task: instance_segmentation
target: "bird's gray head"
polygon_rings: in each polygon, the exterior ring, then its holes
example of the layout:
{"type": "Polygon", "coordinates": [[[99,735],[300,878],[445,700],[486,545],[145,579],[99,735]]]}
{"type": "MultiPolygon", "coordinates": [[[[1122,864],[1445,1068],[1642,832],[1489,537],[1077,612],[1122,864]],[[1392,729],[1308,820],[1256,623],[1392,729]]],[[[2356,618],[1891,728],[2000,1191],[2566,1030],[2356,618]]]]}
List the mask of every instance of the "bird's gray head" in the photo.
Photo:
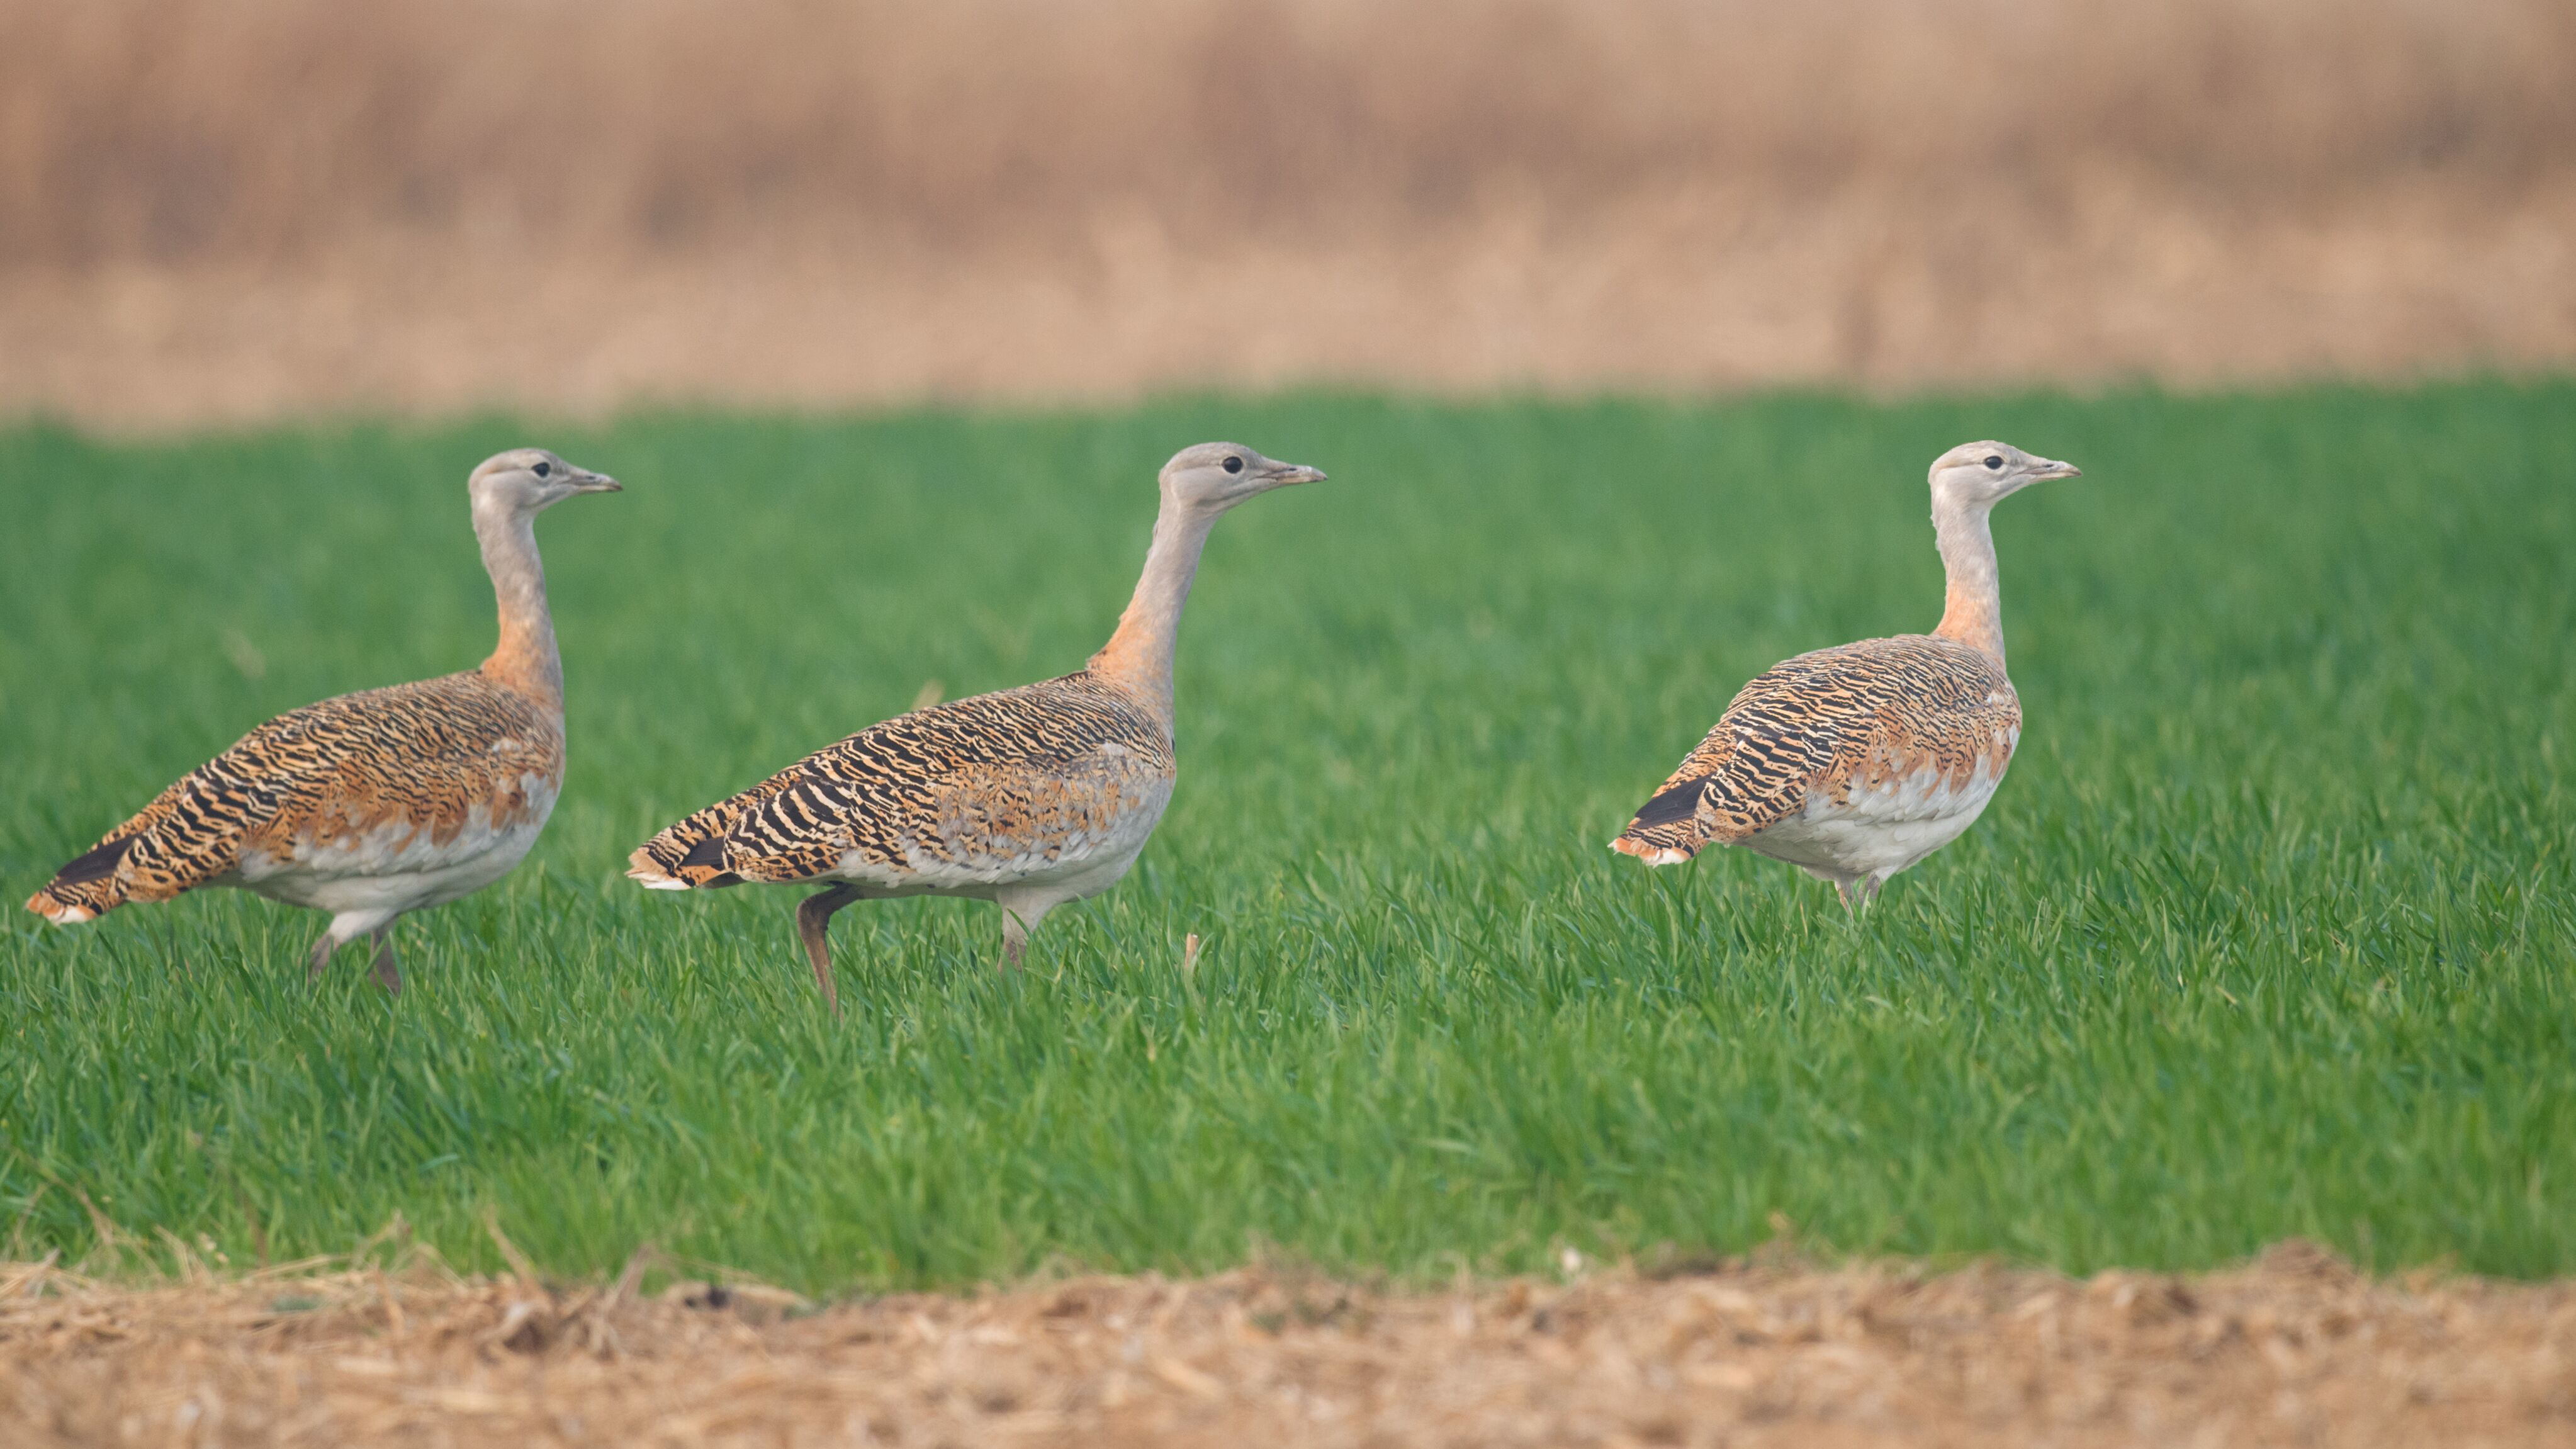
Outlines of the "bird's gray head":
{"type": "Polygon", "coordinates": [[[469,477],[469,492],[478,511],[488,506],[510,512],[531,515],[576,494],[622,491],[620,483],[606,475],[572,465],[548,450],[533,448],[504,451],[482,462],[469,477]]]}
{"type": "Polygon", "coordinates": [[[2026,486],[2041,481],[2079,476],[2081,471],[2072,464],[2039,457],[2005,443],[1989,440],[1960,445],[1948,451],[1932,464],[1929,476],[1936,512],[1945,505],[1956,507],[1987,507],[2026,486]]]}
{"type": "Polygon", "coordinates": [[[1160,483],[1166,497],[1200,507],[1222,511],[1254,495],[1279,487],[1322,480],[1327,476],[1318,469],[1279,462],[1235,443],[1213,442],[1191,446],[1174,455],[1160,471],[1160,483]]]}

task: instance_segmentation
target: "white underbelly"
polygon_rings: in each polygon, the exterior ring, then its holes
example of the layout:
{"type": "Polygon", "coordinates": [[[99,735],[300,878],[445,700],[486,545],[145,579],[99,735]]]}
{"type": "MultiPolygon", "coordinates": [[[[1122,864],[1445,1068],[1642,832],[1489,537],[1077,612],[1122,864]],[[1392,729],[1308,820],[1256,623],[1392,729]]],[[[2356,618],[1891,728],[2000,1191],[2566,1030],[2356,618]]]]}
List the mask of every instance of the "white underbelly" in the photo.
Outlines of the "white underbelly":
{"type": "Polygon", "coordinates": [[[300,842],[285,856],[253,852],[223,881],[286,903],[341,914],[397,914],[448,903],[479,890],[506,875],[531,851],[555,803],[554,789],[539,777],[528,777],[530,811],[505,825],[493,826],[482,806],[473,807],[463,825],[443,843],[409,822],[390,822],[365,832],[318,843],[300,842]]]}
{"type": "Polygon", "coordinates": [[[1060,899],[1077,899],[1108,889],[1132,867],[1169,803],[1167,783],[1098,829],[1073,831],[1050,841],[1008,842],[959,857],[942,857],[911,843],[902,862],[870,861],[852,851],[829,877],[856,884],[863,899],[930,894],[993,900],[999,893],[1041,890],[1060,899]]]}
{"type": "Polygon", "coordinates": [[[1819,793],[1806,810],[1744,838],[1740,843],[1759,854],[1792,863],[1828,879],[1845,880],[1893,876],[1956,839],[1977,820],[1999,786],[2000,776],[1980,768],[1961,784],[1927,774],[1853,792],[1849,799],[1837,803],[1819,793]]]}

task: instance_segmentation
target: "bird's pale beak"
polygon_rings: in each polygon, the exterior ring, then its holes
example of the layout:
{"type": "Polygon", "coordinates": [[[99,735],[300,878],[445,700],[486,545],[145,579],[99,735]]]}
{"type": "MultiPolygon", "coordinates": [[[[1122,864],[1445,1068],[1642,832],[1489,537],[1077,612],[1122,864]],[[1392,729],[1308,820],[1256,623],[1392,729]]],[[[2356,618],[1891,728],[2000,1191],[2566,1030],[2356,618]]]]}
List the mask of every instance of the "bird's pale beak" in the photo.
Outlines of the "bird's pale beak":
{"type": "Polygon", "coordinates": [[[1281,465],[1270,474],[1273,482],[1280,486],[1308,483],[1326,480],[1327,476],[1321,469],[1300,465],[1281,465]]]}
{"type": "Polygon", "coordinates": [[[2029,475],[2035,481],[2039,481],[2070,478],[2081,476],[2081,469],[2070,463],[2061,461],[2045,461],[2029,475]]]}
{"type": "Polygon", "coordinates": [[[581,493],[612,492],[622,491],[622,484],[608,475],[584,470],[577,476],[575,491],[581,493]]]}

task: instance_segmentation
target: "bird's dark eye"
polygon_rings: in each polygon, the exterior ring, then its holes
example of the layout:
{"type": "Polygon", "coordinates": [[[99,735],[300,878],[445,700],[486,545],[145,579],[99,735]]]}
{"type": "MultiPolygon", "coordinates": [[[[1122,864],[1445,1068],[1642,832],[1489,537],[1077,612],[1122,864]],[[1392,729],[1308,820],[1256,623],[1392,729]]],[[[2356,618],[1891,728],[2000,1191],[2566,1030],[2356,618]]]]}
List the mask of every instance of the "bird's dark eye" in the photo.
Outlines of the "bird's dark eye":
{"type": "Polygon", "coordinates": [[[549,462],[541,461],[534,466],[533,471],[539,477],[549,476],[552,470],[549,462]]]}
{"type": "Polygon", "coordinates": [[[1990,455],[1984,461],[1984,466],[1990,469],[2000,469],[2004,460],[1998,455],[1990,455]]]}
{"type": "Polygon", "coordinates": [[[1243,460],[1238,456],[1227,456],[1223,462],[1223,469],[1230,473],[1240,473],[1244,466],[1243,460]]]}

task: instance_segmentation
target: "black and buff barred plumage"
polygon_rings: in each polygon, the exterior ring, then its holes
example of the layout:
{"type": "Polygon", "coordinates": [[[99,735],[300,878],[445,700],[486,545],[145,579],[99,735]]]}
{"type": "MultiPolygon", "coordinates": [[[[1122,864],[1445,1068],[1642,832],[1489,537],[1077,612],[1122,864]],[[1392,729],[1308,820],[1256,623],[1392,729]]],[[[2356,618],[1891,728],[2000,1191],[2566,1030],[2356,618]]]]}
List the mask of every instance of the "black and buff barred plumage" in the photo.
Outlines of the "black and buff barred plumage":
{"type": "Polygon", "coordinates": [[[1658,865],[1687,859],[1708,844],[1736,844],[1811,810],[1848,811],[1869,797],[1911,790],[1934,802],[1973,794],[1981,777],[1999,779],[2020,733],[2020,704],[2001,668],[1977,649],[1933,636],[1903,636],[1839,646],[1795,657],[1759,675],[1738,692],[1716,726],[1638,813],[1618,847],[1658,865]]]}
{"type": "Polygon", "coordinates": [[[476,671],[340,696],[275,717],[175,783],[56,875],[26,906],[61,925],[88,921],[129,901],[161,901],[202,886],[235,886],[333,915],[311,958],[316,973],[338,946],[363,934],[377,937],[377,975],[390,989],[399,983],[383,930],[402,913],[458,899],[507,873],[530,848],[554,806],[565,768],[560,669],[530,522],[536,511],[577,493],[615,490],[616,483],[540,450],[519,450],[489,459],[469,479],[477,530],[501,606],[501,647],[476,671]]]}
{"type": "Polygon", "coordinates": [[[821,991],[838,1008],[826,933],[831,915],[854,899],[936,894],[993,900],[1003,909],[1005,959],[1018,962],[1030,932],[1054,906],[1106,890],[1128,871],[1167,807],[1176,776],[1171,672],[1179,620],[1208,533],[1221,513],[1260,491],[1322,478],[1317,470],[1274,462],[1235,444],[1211,443],[1183,450],[1160,473],[1162,503],[1143,575],[1113,638],[1078,674],[924,709],[873,726],[667,828],[632,854],[629,874],[651,889],[678,890],[755,882],[814,882],[828,887],[800,903],[797,927],[821,991]]]}
{"type": "Polygon", "coordinates": [[[178,781],[91,850],[64,867],[27,906],[63,925],[86,921],[128,901],[164,901],[198,886],[259,880],[290,862],[336,856],[353,861],[475,848],[475,836],[540,820],[561,779],[564,749],[560,723],[527,697],[492,682],[477,671],[336,697],[277,716],[178,781]]]}
{"type": "Polygon", "coordinates": [[[1981,813],[2002,780],[2021,733],[2020,703],[2006,673],[1993,551],[1986,517],[1994,502],[2031,482],[2078,475],[2076,468],[1985,441],[1952,450],[1932,466],[1934,518],[1949,580],[1949,603],[1936,634],[1871,640],[1805,653],[1763,672],[1737,693],[1718,723],[1612,844],[1654,866],[1686,861],[1707,845],[1741,845],[1834,882],[1847,905],[1872,899],[1885,881],[1963,833],[1981,813]]]}
{"type": "Polygon", "coordinates": [[[633,855],[634,873],[649,884],[707,888],[746,881],[797,882],[835,874],[863,877],[891,892],[971,885],[1051,867],[1075,867],[1122,846],[1131,823],[1157,816],[1176,776],[1172,740],[1147,705],[1088,671],[940,705],[888,720],[819,751],[762,783],[666,828],[633,855]]]}

